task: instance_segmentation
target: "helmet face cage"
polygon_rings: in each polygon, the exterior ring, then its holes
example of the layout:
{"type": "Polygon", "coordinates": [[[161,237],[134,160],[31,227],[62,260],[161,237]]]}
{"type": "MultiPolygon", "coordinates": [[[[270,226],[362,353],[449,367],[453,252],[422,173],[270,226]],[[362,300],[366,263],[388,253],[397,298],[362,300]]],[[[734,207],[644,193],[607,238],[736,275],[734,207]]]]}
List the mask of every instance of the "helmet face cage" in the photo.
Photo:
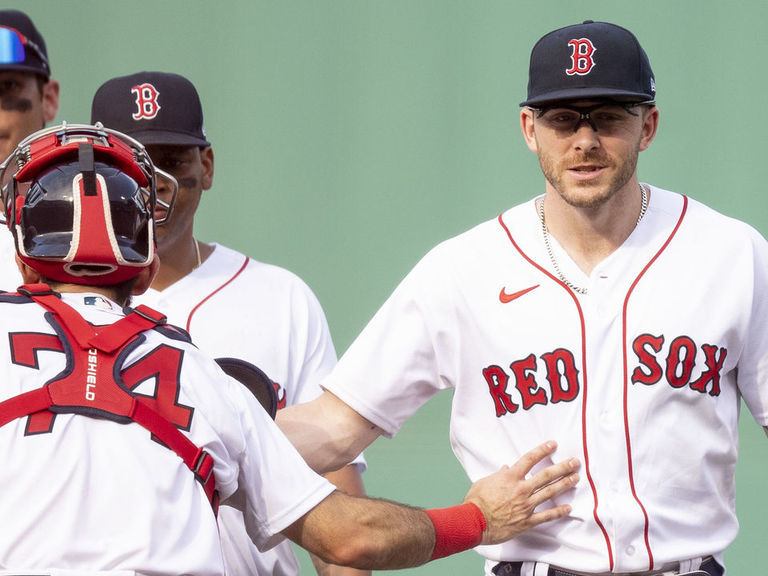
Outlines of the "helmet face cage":
{"type": "Polygon", "coordinates": [[[178,192],[178,183],[172,175],[155,166],[145,148],[140,142],[125,134],[105,127],[99,123],[91,125],[68,124],[64,122],[59,126],[46,128],[32,134],[20,142],[16,148],[0,165],[0,194],[2,198],[4,210],[0,217],[0,221],[9,220],[9,215],[13,210],[12,202],[13,194],[12,186],[17,186],[19,181],[15,176],[35,160],[33,150],[35,143],[55,133],[62,146],[67,146],[86,138],[105,146],[116,139],[132,149],[135,163],[144,173],[150,184],[147,188],[153,190],[154,201],[163,209],[163,217],[155,219],[155,225],[162,225],[167,222],[171,214],[178,192]],[[168,198],[158,198],[156,192],[158,180],[166,181],[171,192],[168,198]]]}
{"type": "Polygon", "coordinates": [[[169,218],[179,187],[172,176],[156,168],[142,145],[128,136],[99,125],[64,125],[35,132],[24,140],[0,166],[0,183],[4,210],[9,228],[13,233],[19,257],[34,269],[53,280],[96,285],[114,284],[133,277],[150,264],[154,256],[154,231],[156,207],[162,206],[163,222],[169,218]],[[157,179],[167,180],[168,198],[157,199],[157,179]]]}

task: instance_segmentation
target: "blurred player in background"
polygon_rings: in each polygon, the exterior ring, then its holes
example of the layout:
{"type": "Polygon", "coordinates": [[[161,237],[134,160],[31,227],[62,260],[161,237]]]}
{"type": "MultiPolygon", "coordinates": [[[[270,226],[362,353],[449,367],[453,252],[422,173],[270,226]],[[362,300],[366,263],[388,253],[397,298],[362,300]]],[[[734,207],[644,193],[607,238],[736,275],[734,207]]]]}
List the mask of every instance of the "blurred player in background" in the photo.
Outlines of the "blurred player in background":
{"type": "MultiPolygon", "coordinates": [[[[164,312],[170,322],[186,329],[199,348],[214,357],[233,357],[249,361],[264,371],[276,384],[280,407],[313,399],[320,394],[318,383],[335,365],[337,358],[323,310],[309,287],[293,273],[276,266],[256,261],[223,245],[199,242],[193,235],[194,218],[203,192],[212,188],[214,173],[214,153],[204,131],[203,112],[197,91],[190,81],[179,75],[160,72],[140,72],[108,80],[97,91],[92,102],[92,120],[132,136],[145,145],[154,163],[174,176],[179,184],[179,193],[171,218],[157,230],[160,269],[150,289],[134,300],[164,312]]],[[[300,567],[289,543],[285,542],[266,553],[259,553],[245,533],[240,512],[225,506],[220,513],[222,538],[232,574],[297,575],[300,567]]],[[[358,495],[365,494],[359,470],[365,464],[361,456],[354,463],[328,475],[329,480],[346,493],[358,495]]],[[[328,566],[312,558],[320,575],[352,576],[366,574],[347,568],[328,566]]]]}
{"type": "MultiPolygon", "coordinates": [[[[45,41],[27,14],[17,10],[0,10],[0,163],[4,160],[20,141],[55,118],[59,105],[59,82],[52,78],[45,41]]],[[[0,289],[15,289],[22,281],[15,263],[13,241],[7,231],[0,230],[0,289]]]]}
{"type": "Polygon", "coordinates": [[[579,457],[584,464],[583,482],[561,499],[574,507],[569,517],[536,526],[504,544],[480,547],[487,575],[723,575],[723,552],[739,532],[734,503],[739,408],[742,397],[758,425],[768,427],[768,244],[758,232],[687,197],[638,181],[638,155],[652,144],[659,123],[655,81],[647,55],[632,32],[613,24],[591,21],[553,31],[540,39],[531,52],[528,91],[520,116],[524,141],[537,156],[545,179],[544,193],[436,247],[410,272],[321,384],[328,391],[308,405],[287,408],[277,420],[316,471],[343,461],[381,435],[391,436],[429,399],[443,389],[453,389],[450,443],[470,479],[478,478],[548,438],[557,441],[559,457],[579,457]]]}

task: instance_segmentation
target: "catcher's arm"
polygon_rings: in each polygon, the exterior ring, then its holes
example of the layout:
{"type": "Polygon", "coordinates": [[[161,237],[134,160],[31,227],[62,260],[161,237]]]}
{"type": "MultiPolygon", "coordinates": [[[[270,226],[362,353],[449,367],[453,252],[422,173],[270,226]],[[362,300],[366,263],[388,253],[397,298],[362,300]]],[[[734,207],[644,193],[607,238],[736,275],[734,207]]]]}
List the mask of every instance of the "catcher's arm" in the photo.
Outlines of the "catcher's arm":
{"type": "Polygon", "coordinates": [[[513,539],[534,526],[566,516],[572,510],[569,504],[554,505],[553,498],[573,488],[578,480],[579,461],[571,458],[545,467],[533,474],[532,469],[539,463],[550,458],[556,449],[555,442],[547,442],[526,453],[517,462],[475,482],[468,492],[462,505],[440,510],[424,510],[384,500],[350,496],[336,491],[283,531],[285,536],[330,563],[375,570],[407,568],[472,548],[480,544],[494,544],[513,539]],[[536,511],[545,502],[552,504],[536,511]]]}
{"type": "MultiPolygon", "coordinates": [[[[341,491],[354,496],[365,496],[365,491],[360,472],[356,464],[350,464],[336,471],[325,474],[325,477],[341,491]]],[[[309,554],[318,576],[370,576],[371,570],[360,570],[353,568],[327,563],[314,554],[309,554]]]]}

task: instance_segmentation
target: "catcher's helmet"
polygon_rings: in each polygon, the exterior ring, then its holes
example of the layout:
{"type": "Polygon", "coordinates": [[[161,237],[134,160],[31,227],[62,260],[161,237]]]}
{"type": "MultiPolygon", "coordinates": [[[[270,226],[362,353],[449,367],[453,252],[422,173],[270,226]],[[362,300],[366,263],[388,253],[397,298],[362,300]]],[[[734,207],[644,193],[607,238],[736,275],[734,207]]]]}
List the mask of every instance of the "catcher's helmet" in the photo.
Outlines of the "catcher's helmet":
{"type": "Polygon", "coordinates": [[[45,277],[55,281],[91,285],[107,285],[119,283],[135,276],[153,260],[155,248],[154,231],[155,215],[164,221],[170,213],[178,186],[173,177],[156,168],[141,144],[129,137],[101,126],[63,125],[34,133],[24,140],[0,167],[0,180],[7,223],[13,234],[17,253],[21,260],[45,277]],[[157,177],[168,178],[172,198],[162,202],[157,198],[156,181],[157,177]]]}

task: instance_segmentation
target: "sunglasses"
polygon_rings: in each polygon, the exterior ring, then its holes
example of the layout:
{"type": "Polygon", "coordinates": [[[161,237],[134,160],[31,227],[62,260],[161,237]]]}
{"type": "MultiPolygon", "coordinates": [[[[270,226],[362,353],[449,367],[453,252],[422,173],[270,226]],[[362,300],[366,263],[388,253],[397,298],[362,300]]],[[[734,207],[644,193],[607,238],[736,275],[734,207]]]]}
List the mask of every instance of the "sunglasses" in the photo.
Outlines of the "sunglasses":
{"type": "Polygon", "coordinates": [[[49,72],[49,63],[47,58],[39,46],[16,29],[0,25],[0,64],[19,64],[24,63],[27,59],[27,50],[29,50],[37,56],[42,63],[46,71],[49,72]]]}
{"type": "Polygon", "coordinates": [[[589,106],[577,106],[566,104],[558,104],[542,108],[529,108],[537,112],[537,118],[546,126],[555,131],[563,133],[576,133],[584,122],[589,125],[593,131],[605,134],[611,134],[626,128],[639,115],[634,109],[640,106],[656,104],[652,101],[632,102],[612,102],[608,101],[589,106]]]}

